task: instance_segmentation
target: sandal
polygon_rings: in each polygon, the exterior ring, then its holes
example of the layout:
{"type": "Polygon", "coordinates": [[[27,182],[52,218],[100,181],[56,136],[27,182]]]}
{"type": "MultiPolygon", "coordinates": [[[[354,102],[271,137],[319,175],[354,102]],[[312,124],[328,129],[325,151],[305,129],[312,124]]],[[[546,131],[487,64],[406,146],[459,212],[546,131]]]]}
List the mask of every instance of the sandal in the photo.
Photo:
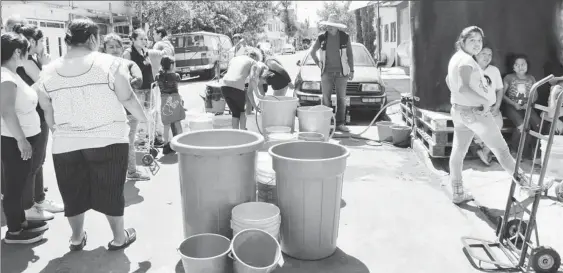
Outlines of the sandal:
{"type": "Polygon", "coordinates": [[[114,251],[123,249],[127,247],[131,244],[136,241],[136,230],[133,228],[127,228],[129,229],[125,229],[125,232],[127,237],[125,243],[119,246],[114,245],[112,244],[113,240],[108,243],[108,250],[110,251],[114,251]]]}
{"type": "Polygon", "coordinates": [[[80,244],[76,245],[71,243],[69,247],[71,251],[79,251],[83,250],[87,242],[87,235],[86,231],[84,231],[84,235],[82,240],[80,244]]]}

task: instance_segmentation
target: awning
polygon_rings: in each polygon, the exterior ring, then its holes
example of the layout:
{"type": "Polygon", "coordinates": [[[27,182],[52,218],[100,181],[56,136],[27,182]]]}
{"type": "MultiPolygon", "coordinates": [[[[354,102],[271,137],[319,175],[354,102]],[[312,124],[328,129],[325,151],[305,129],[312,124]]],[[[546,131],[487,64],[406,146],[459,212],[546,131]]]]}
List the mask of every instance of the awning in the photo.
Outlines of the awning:
{"type": "Polygon", "coordinates": [[[348,12],[350,12],[360,9],[368,6],[373,3],[371,2],[376,2],[374,1],[352,1],[352,3],[350,4],[348,12]]]}

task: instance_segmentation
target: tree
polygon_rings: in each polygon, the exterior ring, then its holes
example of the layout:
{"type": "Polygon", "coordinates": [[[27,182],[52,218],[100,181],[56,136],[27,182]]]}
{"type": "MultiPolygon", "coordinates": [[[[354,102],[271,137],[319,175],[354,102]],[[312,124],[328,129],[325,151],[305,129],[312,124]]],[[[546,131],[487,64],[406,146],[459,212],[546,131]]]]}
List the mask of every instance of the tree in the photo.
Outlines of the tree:
{"type": "Polygon", "coordinates": [[[362,44],[367,48],[369,52],[373,54],[375,50],[374,42],[375,38],[375,31],[372,23],[375,16],[374,5],[370,5],[361,9],[362,40],[363,40],[362,44]]]}
{"type": "Polygon", "coordinates": [[[359,43],[363,43],[364,39],[362,38],[364,38],[362,34],[363,30],[362,25],[362,18],[360,9],[356,9],[354,12],[355,16],[356,30],[356,41],[359,43]]]}
{"type": "Polygon", "coordinates": [[[141,22],[148,22],[150,27],[157,25],[162,26],[174,33],[178,32],[186,22],[190,21],[192,13],[190,11],[190,2],[176,1],[130,1],[130,6],[137,12],[134,14],[141,14],[141,22]]]}
{"type": "Polygon", "coordinates": [[[317,10],[317,14],[320,20],[317,26],[318,26],[319,30],[325,29],[323,26],[319,25],[320,21],[326,21],[330,14],[336,14],[342,23],[347,26],[347,33],[351,36],[356,35],[356,29],[355,16],[348,12],[351,1],[348,1],[342,4],[340,1],[324,1],[322,9],[317,10]]]}
{"type": "Polygon", "coordinates": [[[299,30],[299,28],[295,19],[290,12],[290,8],[292,3],[292,1],[280,1],[279,3],[281,7],[281,9],[278,13],[282,22],[283,22],[284,26],[284,31],[288,38],[292,37],[296,36],[295,35],[299,30]]]}

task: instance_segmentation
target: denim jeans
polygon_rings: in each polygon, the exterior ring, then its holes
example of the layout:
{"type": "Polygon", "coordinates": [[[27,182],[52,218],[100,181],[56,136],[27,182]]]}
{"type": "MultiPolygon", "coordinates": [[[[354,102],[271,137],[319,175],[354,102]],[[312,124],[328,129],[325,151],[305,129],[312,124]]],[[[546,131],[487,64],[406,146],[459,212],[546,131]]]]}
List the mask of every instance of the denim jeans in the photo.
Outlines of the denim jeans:
{"type": "MultiPolygon", "coordinates": [[[[511,144],[514,150],[518,149],[525,116],[526,112],[525,110],[518,110],[513,106],[507,103],[504,106],[504,113],[509,120],[511,120],[516,127],[513,131],[512,139],[511,140],[511,144]]],[[[541,121],[540,117],[535,110],[532,110],[530,116],[529,129],[536,131],[539,131],[541,121]]],[[[523,157],[530,157],[533,152],[533,141],[531,137],[527,137],[524,146],[523,157]]]]}
{"type": "Polygon", "coordinates": [[[346,118],[346,86],[348,81],[348,77],[343,75],[341,72],[324,72],[321,77],[321,87],[323,96],[322,100],[322,104],[329,107],[332,107],[331,95],[334,88],[336,92],[337,103],[336,122],[336,126],[345,124],[346,118]]]}
{"type": "Polygon", "coordinates": [[[493,153],[501,165],[507,172],[512,174],[515,167],[515,160],[510,153],[509,148],[501,133],[490,110],[480,111],[473,107],[452,105],[451,114],[454,125],[454,136],[452,150],[449,163],[450,169],[450,179],[452,183],[453,194],[458,194],[463,193],[463,181],[462,177],[463,161],[467,153],[474,136],[478,136],[483,142],[493,153]]]}
{"type": "Polygon", "coordinates": [[[37,136],[36,140],[39,147],[36,154],[31,155],[34,157],[35,167],[29,175],[24,189],[23,200],[23,205],[25,210],[30,209],[35,203],[44,201],[45,199],[44,183],[43,178],[43,171],[42,167],[45,161],[49,134],[49,128],[46,122],[42,122],[40,126],[41,127],[41,131],[37,136]]]}

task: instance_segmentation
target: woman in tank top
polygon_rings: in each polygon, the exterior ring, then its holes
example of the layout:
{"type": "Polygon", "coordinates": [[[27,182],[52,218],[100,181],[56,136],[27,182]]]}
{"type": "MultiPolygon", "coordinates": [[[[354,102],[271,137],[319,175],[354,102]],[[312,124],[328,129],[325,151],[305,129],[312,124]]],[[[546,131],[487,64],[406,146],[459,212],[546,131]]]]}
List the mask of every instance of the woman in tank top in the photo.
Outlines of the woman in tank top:
{"type": "Polygon", "coordinates": [[[125,204],[123,189],[126,179],[129,141],[128,136],[129,127],[124,107],[138,120],[145,121],[146,116],[130,85],[128,69],[122,60],[107,54],[97,52],[99,45],[98,25],[89,19],[76,19],[69,24],[65,40],[68,47],[67,54],[44,67],[39,82],[35,85],[39,92],[50,99],[54,115],[52,150],[54,167],[60,192],[65,206],[65,215],[68,219],[72,232],[69,248],[74,251],[82,250],[86,244],[87,236],[83,228],[86,211],[92,209],[106,215],[114,237],[108,244],[108,250],[118,250],[126,247],[136,240],[136,231],[132,228],[125,229],[123,216],[125,204]]]}

